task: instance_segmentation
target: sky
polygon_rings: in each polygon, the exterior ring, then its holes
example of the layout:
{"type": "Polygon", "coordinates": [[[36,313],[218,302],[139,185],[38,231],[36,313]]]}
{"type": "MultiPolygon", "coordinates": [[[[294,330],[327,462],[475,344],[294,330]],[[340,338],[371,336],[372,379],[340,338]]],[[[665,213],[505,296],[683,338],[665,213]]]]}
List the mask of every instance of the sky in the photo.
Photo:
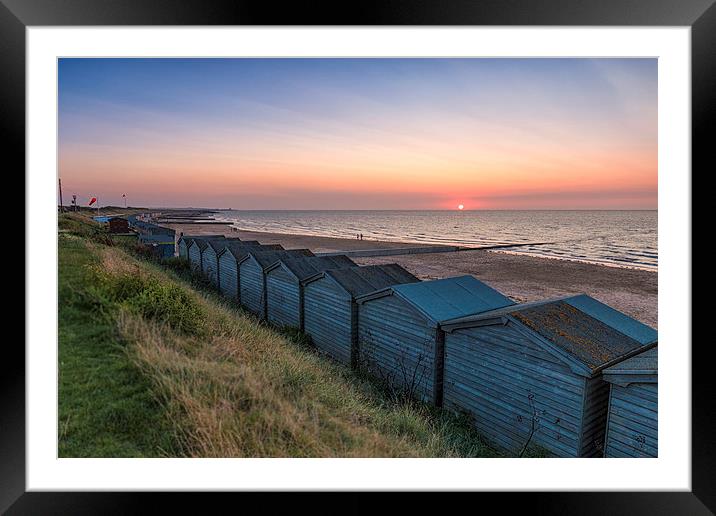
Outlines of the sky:
{"type": "Polygon", "coordinates": [[[657,59],[108,59],[64,58],[59,60],[58,97],[59,172],[65,201],[75,194],[84,206],[94,195],[101,205],[122,205],[124,193],[130,206],[227,208],[252,210],[347,209],[455,209],[461,203],[465,209],[657,209],[657,59]]]}

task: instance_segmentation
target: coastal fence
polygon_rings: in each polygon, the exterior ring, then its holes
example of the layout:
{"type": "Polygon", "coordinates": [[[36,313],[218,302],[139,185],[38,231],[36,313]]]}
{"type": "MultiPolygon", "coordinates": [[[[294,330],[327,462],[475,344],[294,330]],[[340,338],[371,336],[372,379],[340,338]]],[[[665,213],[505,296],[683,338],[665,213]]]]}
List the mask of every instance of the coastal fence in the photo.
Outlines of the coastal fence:
{"type": "MultiPolygon", "coordinates": [[[[422,282],[396,264],[324,270],[297,282],[303,289],[302,315],[303,330],[320,350],[344,364],[363,368],[414,396],[457,412],[468,413],[477,429],[497,448],[519,457],[533,446],[557,457],[657,456],[656,391],[656,331],[585,295],[529,303],[517,304],[470,276],[422,282]],[[480,284],[480,289],[463,287],[480,284]]],[[[296,303],[286,303],[286,292],[274,295],[267,285],[269,276],[279,278],[278,270],[287,271],[279,263],[302,258],[288,258],[225,245],[217,255],[220,291],[265,318],[271,312],[274,323],[295,326],[296,303]],[[292,307],[293,316],[283,320],[278,313],[282,304],[292,307]],[[242,279],[254,290],[243,300],[243,293],[242,279]],[[245,263],[247,272],[242,278],[241,267],[245,263]]],[[[199,246],[186,237],[188,260],[199,246]]]]}

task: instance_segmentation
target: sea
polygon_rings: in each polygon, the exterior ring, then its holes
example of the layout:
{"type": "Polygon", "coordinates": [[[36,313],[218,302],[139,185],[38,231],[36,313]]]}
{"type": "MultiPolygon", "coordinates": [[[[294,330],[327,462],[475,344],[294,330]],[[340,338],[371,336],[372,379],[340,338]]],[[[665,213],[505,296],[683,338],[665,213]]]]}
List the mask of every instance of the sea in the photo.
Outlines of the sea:
{"type": "Polygon", "coordinates": [[[652,211],[437,211],[247,211],[230,210],[217,212],[214,218],[231,223],[242,230],[348,238],[354,238],[361,232],[364,239],[407,242],[418,244],[440,244],[473,247],[500,246],[499,251],[554,259],[573,260],[606,265],[656,270],[658,261],[657,233],[658,211],[652,211]]]}

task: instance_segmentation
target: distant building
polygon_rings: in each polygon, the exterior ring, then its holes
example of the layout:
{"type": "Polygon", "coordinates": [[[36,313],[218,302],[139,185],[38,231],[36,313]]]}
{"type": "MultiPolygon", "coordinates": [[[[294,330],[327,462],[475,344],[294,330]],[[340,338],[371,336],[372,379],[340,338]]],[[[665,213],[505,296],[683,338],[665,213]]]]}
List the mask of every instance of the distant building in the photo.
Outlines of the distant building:
{"type": "Polygon", "coordinates": [[[107,220],[110,233],[129,233],[129,223],[127,219],[120,217],[112,217],[107,220]]]}

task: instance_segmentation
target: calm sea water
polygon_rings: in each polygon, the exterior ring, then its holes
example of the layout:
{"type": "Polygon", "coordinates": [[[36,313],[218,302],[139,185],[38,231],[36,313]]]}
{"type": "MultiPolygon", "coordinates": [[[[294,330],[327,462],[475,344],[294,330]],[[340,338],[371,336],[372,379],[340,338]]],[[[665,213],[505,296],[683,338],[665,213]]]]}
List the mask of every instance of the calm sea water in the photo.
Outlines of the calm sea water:
{"type": "Polygon", "coordinates": [[[521,254],[651,269],[657,268],[657,211],[383,211],[224,211],[217,214],[217,218],[231,222],[241,229],[282,233],[296,233],[345,238],[353,238],[361,231],[366,239],[438,244],[448,244],[475,247],[490,245],[523,244],[518,247],[508,247],[503,250],[521,254]]]}

